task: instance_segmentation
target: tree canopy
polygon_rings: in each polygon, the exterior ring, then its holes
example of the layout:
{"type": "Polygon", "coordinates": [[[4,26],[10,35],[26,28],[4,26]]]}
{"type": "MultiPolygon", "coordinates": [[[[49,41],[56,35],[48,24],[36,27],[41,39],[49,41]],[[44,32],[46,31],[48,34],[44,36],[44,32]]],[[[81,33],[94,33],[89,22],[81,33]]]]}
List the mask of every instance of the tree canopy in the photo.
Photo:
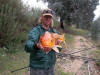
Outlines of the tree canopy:
{"type": "Polygon", "coordinates": [[[58,16],[68,25],[76,24],[78,29],[79,28],[89,29],[90,26],[92,22],[95,15],[93,14],[95,13],[93,13],[96,7],[99,3],[99,0],[43,0],[44,2],[48,2],[48,4],[49,8],[53,8],[51,9],[55,10],[57,16],[58,16]]]}

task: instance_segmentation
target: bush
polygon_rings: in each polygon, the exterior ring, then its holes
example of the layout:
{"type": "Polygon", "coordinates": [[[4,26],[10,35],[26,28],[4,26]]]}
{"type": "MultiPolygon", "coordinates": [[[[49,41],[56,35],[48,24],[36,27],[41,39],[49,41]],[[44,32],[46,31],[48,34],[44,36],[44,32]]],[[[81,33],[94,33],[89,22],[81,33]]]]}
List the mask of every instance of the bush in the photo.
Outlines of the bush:
{"type": "Polygon", "coordinates": [[[28,9],[30,8],[22,4],[20,0],[8,0],[10,1],[6,0],[0,0],[0,47],[6,46],[13,41],[13,43],[18,43],[19,40],[19,42],[22,41],[22,42],[26,40],[25,36],[27,35],[25,34],[28,33],[30,29],[31,29],[33,25],[31,24],[36,24],[37,20],[36,22],[36,18],[39,18],[40,17],[41,9],[36,9],[34,8],[31,10],[28,9]],[[24,32],[26,33],[22,33],[23,32],[24,32]]]}

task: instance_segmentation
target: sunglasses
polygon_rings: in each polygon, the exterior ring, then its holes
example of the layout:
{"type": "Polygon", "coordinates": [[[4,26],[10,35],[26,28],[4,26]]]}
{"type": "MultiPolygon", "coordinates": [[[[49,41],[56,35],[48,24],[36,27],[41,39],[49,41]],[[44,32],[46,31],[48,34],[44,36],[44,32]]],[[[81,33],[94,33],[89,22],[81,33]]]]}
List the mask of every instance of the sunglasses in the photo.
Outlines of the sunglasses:
{"type": "Polygon", "coordinates": [[[54,15],[54,11],[52,10],[45,10],[44,9],[43,14],[48,13],[52,14],[53,15],[54,15]]]}

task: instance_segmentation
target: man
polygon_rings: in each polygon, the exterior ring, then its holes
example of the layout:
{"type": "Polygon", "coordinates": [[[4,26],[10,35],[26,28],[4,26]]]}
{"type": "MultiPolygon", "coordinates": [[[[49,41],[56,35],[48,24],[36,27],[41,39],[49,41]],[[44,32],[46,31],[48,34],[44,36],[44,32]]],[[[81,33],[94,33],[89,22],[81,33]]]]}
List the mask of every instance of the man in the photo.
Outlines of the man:
{"type": "Polygon", "coordinates": [[[46,47],[48,48],[44,48],[40,45],[42,44],[39,44],[39,40],[40,38],[46,31],[54,33],[57,32],[52,28],[53,26],[53,11],[51,9],[47,9],[46,11],[45,9],[41,15],[40,20],[41,24],[39,24],[35,27],[29,32],[28,39],[25,46],[25,51],[30,53],[30,75],[55,75],[54,72],[54,68],[56,61],[56,52],[50,48],[46,47]],[[48,50],[50,51],[47,55],[46,53],[44,50],[48,50]]]}

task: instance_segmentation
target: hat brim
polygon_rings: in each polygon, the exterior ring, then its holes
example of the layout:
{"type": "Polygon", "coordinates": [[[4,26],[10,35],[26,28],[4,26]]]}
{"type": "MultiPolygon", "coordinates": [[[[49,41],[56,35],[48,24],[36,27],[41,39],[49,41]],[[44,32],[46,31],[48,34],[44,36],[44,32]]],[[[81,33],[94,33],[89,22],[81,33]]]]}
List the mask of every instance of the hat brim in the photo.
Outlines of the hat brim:
{"type": "Polygon", "coordinates": [[[43,14],[43,16],[49,16],[54,17],[52,16],[54,15],[50,14],[46,13],[48,14],[43,14]]]}

